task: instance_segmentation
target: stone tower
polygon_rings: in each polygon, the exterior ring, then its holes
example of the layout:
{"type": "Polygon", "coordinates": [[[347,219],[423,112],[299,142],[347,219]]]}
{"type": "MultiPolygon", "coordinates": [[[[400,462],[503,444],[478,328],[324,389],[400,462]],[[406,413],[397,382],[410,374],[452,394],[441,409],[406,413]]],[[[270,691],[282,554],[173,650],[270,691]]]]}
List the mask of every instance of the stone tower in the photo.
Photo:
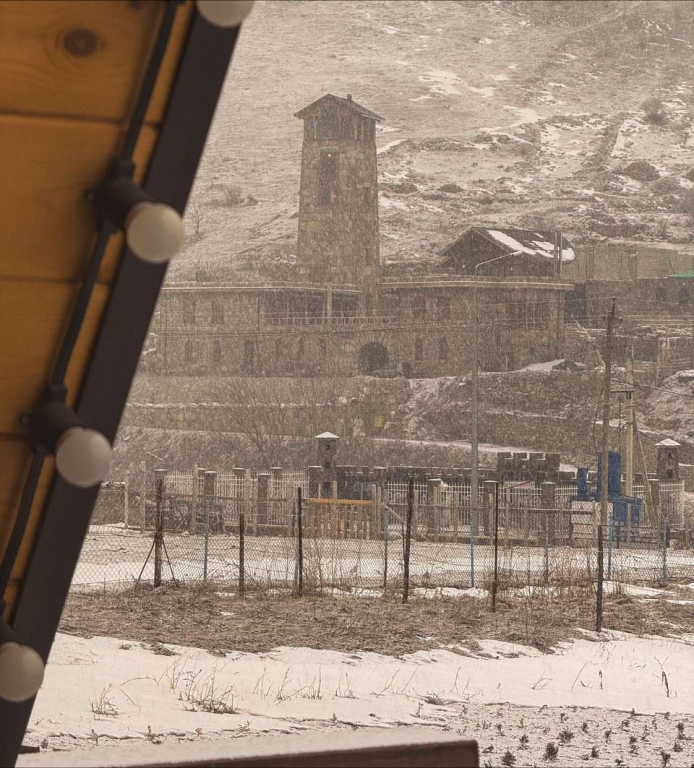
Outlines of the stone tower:
{"type": "Polygon", "coordinates": [[[337,285],[352,284],[363,289],[371,300],[378,287],[380,268],[377,169],[375,125],[382,117],[354,102],[349,94],[345,99],[328,94],[296,113],[296,117],[304,120],[298,239],[298,266],[300,279],[306,282],[337,285]]]}

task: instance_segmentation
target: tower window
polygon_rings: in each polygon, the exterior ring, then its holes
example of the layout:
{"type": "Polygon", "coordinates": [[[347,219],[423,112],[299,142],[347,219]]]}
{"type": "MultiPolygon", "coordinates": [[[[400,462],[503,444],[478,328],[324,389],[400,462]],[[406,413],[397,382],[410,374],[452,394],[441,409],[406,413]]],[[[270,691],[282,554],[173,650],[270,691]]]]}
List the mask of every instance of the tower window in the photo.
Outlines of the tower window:
{"type": "Polygon", "coordinates": [[[214,340],[212,348],[212,358],[213,362],[222,362],[222,351],[221,342],[218,340],[214,340]]]}
{"type": "Polygon", "coordinates": [[[194,325],[196,318],[196,312],[195,301],[191,299],[185,302],[183,316],[183,320],[184,324],[189,325],[194,325]]]}
{"type": "Polygon", "coordinates": [[[415,339],[414,352],[414,356],[415,362],[423,362],[423,340],[420,336],[415,339]]]}
{"type": "Polygon", "coordinates": [[[448,362],[449,352],[448,341],[447,337],[441,337],[439,341],[439,362],[448,362]]]}
{"type": "Polygon", "coordinates": [[[184,347],[184,358],[185,362],[193,362],[193,342],[190,340],[186,340],[184,347]]]}
{"type": "Polygon", "coordinates": [[[419,293],[414,295],[414,303],[413,307],[414,311],[414,320],[422,320],[426,319],[426,299],[425,295],[419,293]]]}
{"type": "Polygon", "coordinates": [[[321,205],[329,205],[333,204],[337,201],[338,195],[339,163],[339,153],[329,150],[323,150],[320,154],[319,185],[319,201],[321,205]]]}

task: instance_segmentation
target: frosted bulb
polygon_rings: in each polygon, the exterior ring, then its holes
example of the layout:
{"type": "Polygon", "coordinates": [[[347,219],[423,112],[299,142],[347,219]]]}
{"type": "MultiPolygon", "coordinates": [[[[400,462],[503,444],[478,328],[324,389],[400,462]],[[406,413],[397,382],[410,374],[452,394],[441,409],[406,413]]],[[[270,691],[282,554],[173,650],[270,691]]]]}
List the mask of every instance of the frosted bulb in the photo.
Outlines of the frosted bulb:
{"type": "Polygon", "coordinates": [[[134,206],[127,217],[125,228],[127,243],[130,249],[143,261],[154,263],[164,263],[173,258],[183,245],[185,234],[184,227],[181,216],[172,207],[161,203],[143,202],[134,206]]]}
{"type": "Polygon", "coordinates": [[[248,15],[251,11],[254,5],[254,0],[197,0],[197,7],[200,14],[210,23],[216,26],[223,27],[231,27],[238,26],[248,15]]]}
{"type": "Polygon", "coordinates": [[[38,691],[43,681],[45,665],[39,654],[33,649],[28,646],[11,641],[0,645],[0,698],[13,702],[22,702],[32,698],[38,691]]]}
{"type": "Polygon", "coordinates": [[[56,464],[58,471],[63,478],[72,484],[81,487],[89,487],[104,481],[109,471],[112,454],[112,449],[108,440],[100,433],[94,430],[81,427],[71,427],[59,438],[56,454],[56,464]]]}

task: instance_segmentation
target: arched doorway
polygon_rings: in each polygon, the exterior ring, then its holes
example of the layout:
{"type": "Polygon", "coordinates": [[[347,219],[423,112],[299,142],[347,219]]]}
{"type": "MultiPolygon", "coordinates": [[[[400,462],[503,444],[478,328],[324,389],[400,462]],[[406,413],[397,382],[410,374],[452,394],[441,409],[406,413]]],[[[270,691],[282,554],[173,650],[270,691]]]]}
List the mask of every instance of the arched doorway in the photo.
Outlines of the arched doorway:
{"type": "Polygon", "coordinates": [[[371,342],[362,346],[359,352],[359,372],[363,375],[370,375],[375,371],[386,368],[388,364],[389,357],[387,348],[383,345],[375,342],[371,342]]]}

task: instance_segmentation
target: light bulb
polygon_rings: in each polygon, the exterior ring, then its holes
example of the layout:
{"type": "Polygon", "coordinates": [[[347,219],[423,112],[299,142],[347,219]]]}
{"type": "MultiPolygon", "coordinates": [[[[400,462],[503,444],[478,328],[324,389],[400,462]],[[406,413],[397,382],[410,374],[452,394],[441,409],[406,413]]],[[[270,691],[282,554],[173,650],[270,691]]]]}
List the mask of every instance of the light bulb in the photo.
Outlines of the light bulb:
{"type": "Polygon", "coordinates": [[[32,698],[38,691],[43,681],[45,666],[41,657],[33,648],[13,641],[0,644],[0,698],[13,702],[22,702],[32,698]]]}
{"type": "Polygon", "coordinates": [[[152,263],[164,263],[173,258],[183,245],[185,233],[181,215],[171,207],[163,203],[145,202],[139,202],[128,214],[125,224],[126,239],[129,247],[141,260],[152,263]]]}
{"type": "Polygon", "coordinates": [[[95,430],[76,426],[66,430],[58,440],[56,454],[56,466],[61,476],[73,485],[80,487],[90,487],[103,481],[108,473],[112,456],[112,448],[107,438],[95,430]]]}
{"type": "Polygon", "coordinates": [[[238,26],[248,15],[251,11],[254,5],[254,0],[197,0],[197,7],[200,14],[210,23],[216,26],[223,27],[231,27],[238,26]]]}

